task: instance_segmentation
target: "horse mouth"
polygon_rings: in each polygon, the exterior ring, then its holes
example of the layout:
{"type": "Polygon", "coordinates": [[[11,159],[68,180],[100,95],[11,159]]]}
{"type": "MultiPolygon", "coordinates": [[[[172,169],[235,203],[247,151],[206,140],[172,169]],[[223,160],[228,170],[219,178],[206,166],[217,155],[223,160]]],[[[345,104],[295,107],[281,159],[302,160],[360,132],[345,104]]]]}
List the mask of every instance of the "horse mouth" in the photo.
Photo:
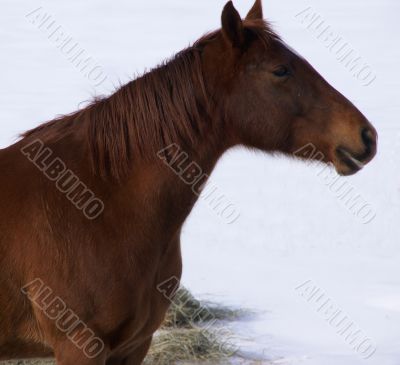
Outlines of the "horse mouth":
{"type": "Polygon", "coordinates": [[[347,150],[341,147],[340,147],[336,149],[336,153],[339,160],[342,164],[346,166],[346,170],[344,171],[340,170],[339,173],[344,176],[352,175],[356,173],[362,169],[365,165],[365,163],[361,161],[358,157],[355,156],[347,150]]]}

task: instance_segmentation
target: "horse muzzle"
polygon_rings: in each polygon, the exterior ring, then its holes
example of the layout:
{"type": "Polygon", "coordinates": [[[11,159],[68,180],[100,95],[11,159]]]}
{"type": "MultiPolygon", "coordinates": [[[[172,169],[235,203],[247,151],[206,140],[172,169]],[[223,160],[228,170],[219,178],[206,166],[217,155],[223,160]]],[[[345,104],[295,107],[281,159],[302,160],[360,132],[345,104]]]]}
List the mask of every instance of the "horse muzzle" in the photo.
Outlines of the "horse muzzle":
{"type": "Polygon", "coordinates": [[[360,140],[362,141],[363,149],[362,153],[355,153],[351,147],[340,146],[336,148],[335,153],[336,161],[335,165],[338,173],[344,176],[352,175],[358,172],[367,164],[374,158],[377,152],[377,133],[370,123],[367,124],[369,125],[361,129],[360,134],[360,140]]]}

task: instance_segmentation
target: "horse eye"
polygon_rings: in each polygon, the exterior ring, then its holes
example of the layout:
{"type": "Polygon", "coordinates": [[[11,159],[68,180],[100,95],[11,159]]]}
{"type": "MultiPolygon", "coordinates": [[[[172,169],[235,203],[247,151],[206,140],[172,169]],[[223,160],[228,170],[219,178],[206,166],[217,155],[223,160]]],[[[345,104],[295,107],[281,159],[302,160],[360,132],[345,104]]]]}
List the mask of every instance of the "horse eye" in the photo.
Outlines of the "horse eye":
{"type": "Polygon", "coordinates": [[[280,66],[275,70],[274,69],[273,74],[278,77],[284,77],[289,75],[290,73],[289,69],[285,66],[280,66]]]}

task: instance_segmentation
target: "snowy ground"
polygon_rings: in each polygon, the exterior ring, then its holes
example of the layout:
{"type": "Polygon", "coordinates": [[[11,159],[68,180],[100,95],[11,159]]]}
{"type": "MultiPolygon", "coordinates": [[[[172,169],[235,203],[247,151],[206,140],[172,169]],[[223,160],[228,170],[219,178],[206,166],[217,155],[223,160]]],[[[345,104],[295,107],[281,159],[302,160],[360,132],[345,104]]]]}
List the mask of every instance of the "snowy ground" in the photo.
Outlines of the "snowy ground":
{"type": "MultiPolygon", "coordinates": [[[[184,284],[197,294],[229,304],[253,308],[260,313],[255,319],[235,324],[243,351],[255,351],[278,363],[314,365],[353,364],[399,365],[400,361],[400,223],[400,165],[400,128],[398,123],[400,76],[398,72],[400,26],[397,18],[400,8],[399,0],[339,0],[334,2],[325,0],[264,0],[265,13],[287,41],[302,54],[336,87],[354,102],[377,127],[381,139],[378,157],[359,174],[346,180],[374,210],[376,218],[366,225],[343,204],[318,175],[319,169],[296,162],[238,150],[227,153],[211,178],[239,209],[241,216],[234,224],[227,224],[201,200],[183,229],[184,284]],[[364,87],[305,25],[295,15],[310,7],[321,15],[327,25],[343,37],[371,68],[378,78],[370,85],[364,87]],[[310,279],[376,346],[376,352],[368,359],[363,359],[346,341],[295,288],[310,279]]],[[[0,146],[4,147],[13,142],[19,133],[59,114],[71,112],[95,94],[109,94],[114,87],[186,46],[202,34],[219,26],[219,18],[224,0],[117,1],[93,0],[83,2],[25,1],[2,0],[0,16],[1,77],[0,90],[0,146]],[[97,88],[68,61],[44,31],[31,24],[26,15],[41,7],[100,64],[108,79],[97,88]]],[[[236,5],[243,15],[250,8],[253,0],[236,0],[236,5]]]]}

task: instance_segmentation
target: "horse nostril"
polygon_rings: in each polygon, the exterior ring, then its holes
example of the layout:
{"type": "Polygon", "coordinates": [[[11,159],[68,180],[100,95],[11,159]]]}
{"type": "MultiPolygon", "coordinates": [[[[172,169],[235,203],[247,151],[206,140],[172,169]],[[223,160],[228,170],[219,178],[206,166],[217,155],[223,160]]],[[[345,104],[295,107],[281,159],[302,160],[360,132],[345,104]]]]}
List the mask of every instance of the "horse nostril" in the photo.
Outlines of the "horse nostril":
{"type": "Polygon", "coordinates": [[[373,131],[369,128],[364,128],[361,133],[362,139],[365,144],[368,150],[375,145],[375,136],[373,131]]]}

